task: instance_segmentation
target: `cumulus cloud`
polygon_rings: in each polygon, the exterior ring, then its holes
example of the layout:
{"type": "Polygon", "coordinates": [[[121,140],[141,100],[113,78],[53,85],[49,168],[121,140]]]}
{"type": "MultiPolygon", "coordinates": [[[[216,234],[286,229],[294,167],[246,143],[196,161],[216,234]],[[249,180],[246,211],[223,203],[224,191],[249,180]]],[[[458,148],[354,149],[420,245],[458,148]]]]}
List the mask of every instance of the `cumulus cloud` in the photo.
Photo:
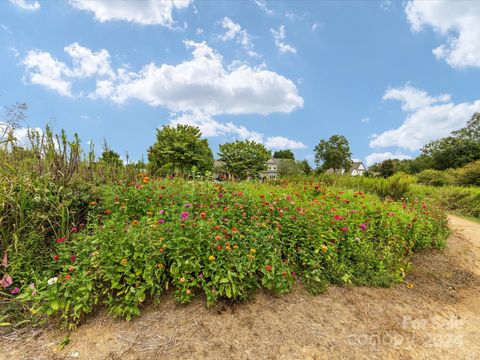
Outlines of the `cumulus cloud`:
{"type": "Polygon", "coordinates": [[[23,62],[26,68],[25,79],[34,84],[40,85],[55,91],[64,96],[85,96],[91,99],[102,99],[121,104],[133,99],[141,101],[151,106],[162,107],[173,112],[171,124],[182,122],[201,127],[204,136],[233,135],[242,139],[249,139],[264,143],[271,148],[302,148],[306,146],[302,143],[278,136],[267,137],[262,134],[231,123],[222,123],[212,118],[217,115],[239,115],[254,114],[267,115],[273,113],[288,113],[303,107],[303,99],[299,94],[294,82],[274,72],[267,70],[265,64],[255,68],[240,62],[235,62],[229,65],[224,65],[222,56],[203,42],[185,41],[186,47],[192,51],[192,58],[176,65],[149,63],[136,72],[124,66],[113,70],[110,60],[110,55],[107,50],[93,51],[76,43],[63,48],[71,58],[71,65],[56,59],[50,53],[37,50],[30,50],[23,62]],[[83,78],[89,78],[95,80],[96,88],[85,93],[73,94],[72,87],[76,81],[83,78]]]}
{"type": "Polygon", "coordinates": [[[254,46],[252,42],[250,34],[237,23],[233,22],[230,18],[224,17],[220,23],[222,27],[225,31],[221,36],[220,34],[220,39],[225,42],[225,41],[234,40],[242,46],[250,56],[259,56],[258,53],[253,50],[254,46]]]}
{"type": "Polygon", "coordinates": [[[188,0],[164,0],[160,1],[154,0],[135,1],[127,0],[98,0],[94,1],[88,0],[70,0],[71,5],[78,9],[92,12],[97,20],[101,22],[105,22],[117,20],[126,21],[143,25],[158,25],[171,27],[175,24],[172,16],[174,9],[182,9],[188,7],[192,1],[188,0]]]}
{"type": "Polygon", "coordinates": [[[94,52],[87,48],[81,46],[76,42],[64,48],[64,51],[72,58],[72,67],[65,63],[54,58],[50,53],[37,50],[29,50],[23,62],[26,69],[26,78],[30,83],[43,86],[64,96],[73,96],[71,89],[73,79],[84,78],[95,76],[105,76],[109,78],[114,78],[115,76],[110,63],[110,56],[107,50],[103,49],[97,52],[94,52]]]}
{"type": "Polygon", "coordinates": [[[451,131],[456,130],[464,126],[474,113],[480,111],[480,100],[455,104],[451,102],[449,95],[431,96],[424,91],[413,87],[408,84],[400,88],[394,88],[388,89],[383,98],[401,101],[403,110],[407,113],[407,117],[400,127],[386,131],[378,135],[371,136],[370,147],[388,147],[395,146],[413,151],[417,150],[430,141],[449,135],[451,131]]]}
{"type": "Polygon", "coordinates": [[[284,40],[286,36],[285,26],[281,25],[278,30],[276,30],[271,28],[270,30],[275,41],[275,44],[279,51],[283,53],[296,53],[296,49],[292,46],[286,43],[284,40]]]}
{"type": "Polygon", "coordinates": [[[373,164],[383,162],[384,160],[391,159],[400,159],[398,160],[410,159],[413,157],[411,156],[406,154],[396,153],[394,154],[390,152],[384,152],[382,153],[373,153],[367,156],[366,155],[365,161],[366,159],[366,165],[369,166],[373,164]]]}
{"type": "Polygon", "coordinates": [[[446,42],[433,50],[433,54],[440,59],[444,59],[450,65],[455,68],[480,67],[480,2],[460,0],[452,1],[430,1],[412,0],[407,3],[405,10],[407,18],[411,25],[412,30],[417,32],[428,26],[432,27],[434,31],[438,33],[446,38],[446,42]]]}
{"type": "Polygon", "coordinates": [[[184,124],[199,127],[203,135],[207,137],[228,136],[232,136],[238,139],[255,141],[263,144],[270,149],[298,149],[307,147],[303,143],[279,136],[272,136],[268,137],[261,133],[250,130],[244,126],[235,125],[233,122],[222,123],[214,119],[209,114],[194,112],[196,113],[185,113],[179,114],[173,113],[170,122],[171,125],[184,124]]]}
{"type": "Polygon", "coordinates": [[[137,73],[133,72],[126,72],[115,82],[103,82],[103,89],[110,88],[110,93],[104,92],[103,96],[97,95],[111,100],[118,103],[123,103],[130,99],[136,99],[147,103],[152,106],[161,106],[175,112],[200,112],[212,115],[229,114],[237,115],[248,114],[259,114],[266,115],[276,112],[288,113],[303,106],[303,100],[298,94],[298,90],[292,81],[274,72],[259,68],[253,68],[244,64],[231,69],[224,66],[222,56],[204,42],[198,43],[191,41],[185,41],[186,46],[192,50],[192,59],[176,65],[163,64],[159,66],[152,63],[145,66],[137,73]]]}
{"type": "MultiPolygon", "coordinates": [[[[29,133],[37,133],[42,136],[43,132],[42,129],[38,128],[20,127],[13,130],[13,135],[15,139],[16,146],[26,147],[30,146],[29,133]]],[[[10,129],[5,122],[0,122],[0,140],[4,140],[7,136],[10,129]]]]}
{"type": "Polygon", "coordinates": [[[28,2],[25,0],[10,0],[11,3],[25,10],[32,11],[34,11],[40,9],[40,4],[36,1],[32,3],[33,2],[28,2]]]}

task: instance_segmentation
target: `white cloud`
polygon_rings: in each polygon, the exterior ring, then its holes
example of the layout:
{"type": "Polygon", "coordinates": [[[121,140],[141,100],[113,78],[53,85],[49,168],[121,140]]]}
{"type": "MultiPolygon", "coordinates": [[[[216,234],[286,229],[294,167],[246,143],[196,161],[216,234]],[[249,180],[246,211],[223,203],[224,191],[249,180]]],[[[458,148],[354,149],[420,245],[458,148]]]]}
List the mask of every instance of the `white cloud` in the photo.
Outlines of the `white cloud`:
{"type": "Polygon", "coordinates": [[[390,152],[385,152],[383,153],[373,153],[367,156],[366,155],[365,161],[366,159],[366,165],[369,166],[373,164],[383,162],[384,160],[391,159],[400,159],[398,160],[410,159],[413,157],[411,156],[406,154],[396,153],[394,154],[390,152]]]}
{"type": "Polygon", "coordinates": [[[455,68],[480,67],[480,2],[460,0],[452,1],[426,1],[414,0],[408,2],[405,9],[408,21],[410,22],[412,30],[418,32],[425,26],[431,26],[433,30],[446,38],[446,42],[433,50],[433,54],[440,59],[445,59],[448,64],[455,68]]]}
{"type": "Polygon", "coordinates": [[[404,87],[396,88],[389,88],[383,96],[383,100],[398,100],[402,102],[402,110],[407,111],[411,111],[415,110],[437,103],[442,102],[446,102],[450,100],[450,95],[444,94],[435,97],[429,96],[427,92],[416,88],[407,83],[404,87]]]}
{"type": "Polygon", "coordinates": [[[391,8],[393,3],[392,0],[382,0],[380,4],[381,9],[385,11],[389,11],[391,8]]]}
{"type": "Polygon", "coordinates": [[[220,23],[223,29],[226,30],[224,34],[220,35],[220,39],[225,42],[225,41],[234,40],[242,46],[250,56],[260,56],[253,50],[254,46],[252,42],[250,34],[238,24],[234,22],[228,17],[224,17],[220,23]]]}
{"type": "MultiPolygon", "coordinates": [[[[15,142],[17,146],[26,147],[30,145],[29,134],[33,132],[42,135],[43,133],[42,129],[38,128],[19,127],[19,128],[14,129],[13,134],[16,140],[15,142]]],[[[4,140],[4,137],[7,137],[7,132],[9,132],[9,128],[6,123],[0,121],[0,140],[4,140]]]]}
{"type": "Polygon", "coordinates": [[[273,16],[275,13],[274,11],[267,8],[266,1],[264,0],[253,0],[256,5],[269,16],[273,16]]]}
{"type": "Polygon", "coordinates": [[[86,78],[96,76],[106,77],[113,79],[115,76],[110,64],[110,56],[107,50],[103,49],[97,52],[93,52],[89,49],[81,46],[76,42],[64,48],[64,51],[71,57],[73,66],[70,66],[54,58],[50,53],[37,50],[29,50],[23,62],[26,68],[26,78],[33,84],[40,85],[57,92],[64,96],[73,96],[71,90],[73,78],[86,78]]]}
{"type": "Polygon", "coordinates": [[[3,24],[0,24],[0,27],[6,32],[11,35],[12,33],[12,32],[9,28],[9,27],[3,24]]]}
{"type": "Polygon", "coordinates": [[[70,3],[76,8],[87,11],[92,12],[98,21],[103,22],[118,20],[126,21],[144,25],[158,25],[171,27],[175,24],[172,16],[173,9],[182,9],[188,7],[192,1],[188,0],[164,0],[160,1],[154,0],[135,1],[129,0],[98,0],[94,1],[88,0],[70,0],[70,3]]]}
{"type": "Polygon", "coordinates": [[[270,29],[275,41],[275,44],[280,51],[280,52],[285,53],[289,52],[292,53],[296,53],[296,49],[292,46],[288,44],[283,41],[286,37],[285,26],[281,25],[278,30],[272,29],[270,29]]]}
{"type": "Polygon", "coordinates": [[[111,92],[104,92],[100,98],[107,98],[118,103],[123,103],[130,99],[138,99],[152,106],[161,106],[175,112],[202,112],[210,115],[231,114],[235,115],[248,114],[261,114],[266,115],[276,112],[288,113],[299,108],[303,107],[303,100],[298,94],[298,90],[292,81],[274,72],[259,68],[253,68],[246,65],[240,65],[232,70],[224,66],[222,57],[204,42],[198,43],[191,41],[184,41],[187,47],[193,49],[193,58],[177,65],[162,64],[160,67],[152,63],[145,66],[137,73],[133,72],[125,72],[119,75],[116,82],[102,82],[102,89],[111,88],[111,92]]]}
{"type": "Polygon", "coordinates": [[[394,99],[402,102],[402,109],[408,113],[406,119],[400,127],[386,131],[378,135],[373,135],[369,145],[371,147],[388,147],[395,146],[413,151],[417,150],[430,141],[449,135],[451,131],[456,130],[464,126],[474,113],[480,111],[480,100],[455,104],[450,101],[449,95],[442,95],[435,97],[428,95],[425,91],[414,88],[407,84],[407,85],[401,88],[396,88],[388,89],[384,96],[384,99],[394,99]]]}
{"type": "Polygon", "coordinates": [[[202,28],[197,28],[196,31],[196,35],[202,35],[204,33],[204,29],[202,28]]]}
{"type": "Polygon", "coordinates": [[[10,0],[10,2],[19,7],[25,10],[34,11],[40,9],[40,4],[36,1],[32,3],[30,3],[25,0],[10,0]]]}
{"type": "Polygon", "coordinates": [[[369,117],[365,117],[361,119],[361,122],[364,123],[370,123],[371,119],[369,117]]]}
{"type": "Polygon", "coordinates": [[[268,148],[275,149],[295,149],[306,148],[306,147],[303,143],[296,141],[280,136],[275,136],[271,137],[268,137],[265,142],[265,146],[268,148]]]}
{"type": "Polygon", "coordinates": [[[323,26],[321,25],[323,24],[316,22],[312,25],[311,30],[313,32],[317,29],[323,26]]]}
{"type": "Polygon", "coordinates": [[[276,136],[266,137],[264,134],[250,130],[243,126],[236,125],[231,122],[222,123],[214,119],[208,114],[196,112],[191,113],[171,114],[172,117],[170,121],[171,125],[183,124],[195,126],[199,127],[203,135],[207,137],[228,136],[230,135],[241,140],[250,140],[262,143],[269,149],[297,149],[306,147],[303,143],[285,138],[286,137],[276,136]]]}
{"type": "Polygon", "coordinates": [[[65,75],[71,71],[69,69],[64,63],[57,60],[52,56],[49,53],[36,50],[30,50],[23,62],[26,68],[26,76],[32,84],[40,85],[45,87],[48,89],[53,90],[64,96],[72,96],[71,89],[71,82],[65,79],[65,75]]]}

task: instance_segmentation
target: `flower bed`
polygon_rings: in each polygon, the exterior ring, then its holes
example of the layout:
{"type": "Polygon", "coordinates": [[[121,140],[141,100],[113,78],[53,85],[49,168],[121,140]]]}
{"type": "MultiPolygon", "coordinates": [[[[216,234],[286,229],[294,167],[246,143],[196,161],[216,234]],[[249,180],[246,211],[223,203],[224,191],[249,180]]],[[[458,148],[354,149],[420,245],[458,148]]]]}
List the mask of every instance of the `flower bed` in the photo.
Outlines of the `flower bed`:
{"type": "Polygon", "coordinates": [[[135,184],[105,186],[101,197],[91,204],[90,219],[85,226],[78,226],[57,240],[49,275],[22,290],[22,297],[33,302],[33,312],[58,316],[73,326],[102,303],[112,313],[129,319],[140,312],[140,306],[147,298],[155,300],[168,288],[173,288],[175,299],[186,304],[201,293],[209,306],[221,299],[245,300],[258,288],[265,288],[277,294],[288,293],[297,278],[313,294],[323,291],[329,283],[386,286],[402,281],[409,268],[409,256],[415,249],[442,248],[447,233],[446,218],[443,213],[422,203],[406,203],[380,200],[375,196],[357,192],[326,188],[314,183],[295,182],[214,184],[206,182],[190,182],[179,180],[153,180],[142,178],[135,184]]]}

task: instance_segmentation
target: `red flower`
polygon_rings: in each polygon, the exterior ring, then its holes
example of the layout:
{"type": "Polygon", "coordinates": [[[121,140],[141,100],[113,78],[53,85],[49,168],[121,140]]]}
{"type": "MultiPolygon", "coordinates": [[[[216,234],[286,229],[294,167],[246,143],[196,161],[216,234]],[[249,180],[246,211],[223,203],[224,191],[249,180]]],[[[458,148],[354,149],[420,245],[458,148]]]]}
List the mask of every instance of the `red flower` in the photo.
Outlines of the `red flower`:
{"type": "Polygon", "coordinates": [[[271,271],[272,267],[271,265],[266,265],[265,268],[266,271],[271,271]]]}
{"type": "Polygon", "coordinates": [[[77,227],[72,227],[70,231],[71,233],[75,233],[79,231],[78,230],[77,227]]]}
{"type": "Polygon", "coordinates": [[[200,214],[201,218],[205,218],[206,217],[206,213],[205,212],[201,212],[200,214]]]}
{"type": "Polygon", "coordinates": [[[69,274],[68,273],[65,277],[66,281],[67,280],[71,279],[71,275],[69,274]]]}
{"type": "Polygon", "coordinates": [[[53,258],[54,261],[56,261],[60,258],[59,257],[58,255],[54,255],[53,258]]]}
{"type": "Polygon", "coordinates": [[[69,258],[74,262],[76,259],[76,255],[73,255],[69,258]]]}
{"type": "Polygon", "coordinates": [[[220,250],[218,251],[222,250],[222,246],[220,245],[219,244],[216,248],[218,249],[216,250],[220,250]]]}
{"type": "Polygon", "coordinates": [[[62,243],[66,241],[66,238],[64,237],[60,237],[62,238],[59,238],[55,241],[58,243],[62,243]]]}
{"type": "Polygon", "coordinates": [[[343,227],[339,229],[343,231],[347,231],[350,229],[347,227],[343,227]]]}

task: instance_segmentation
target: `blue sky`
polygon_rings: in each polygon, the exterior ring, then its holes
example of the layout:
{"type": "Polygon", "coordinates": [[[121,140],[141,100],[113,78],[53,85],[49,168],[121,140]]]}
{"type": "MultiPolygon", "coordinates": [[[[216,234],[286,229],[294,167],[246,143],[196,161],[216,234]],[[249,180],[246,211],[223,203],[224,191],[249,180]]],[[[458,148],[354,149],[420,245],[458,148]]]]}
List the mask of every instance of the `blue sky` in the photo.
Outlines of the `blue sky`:
{"type": "MultiPolygon", "coordinates": [[[[84,142],[92,140],[99,146],[106,138],[111,148],[124,155],[127,150],[131,159],[140,159],[155,140],[155,128],[166,124],[189,123],[200,127],[216,153],[219,144],[236,139],[252,139],[263,143],[272,150],[292,148],[298,159],[306,158],[313,163],[314,145],[334,134],[343,134],[348,138],[354,158],[370,164],[390,157],[407,158],[415,156],[424,144],[463,126],[476,110],[480,112],[480,2],[472,1],[317,1],[129,1],[44,1],[11,0],[0,2],[0,105],[5,106],[20,101],[29,104],[27,127],[41,128],[48,124],[72,134],[76,131],[84,142]]],[[[17,133],[20,141],[24,133],[20,128],[17,133]]]]}

